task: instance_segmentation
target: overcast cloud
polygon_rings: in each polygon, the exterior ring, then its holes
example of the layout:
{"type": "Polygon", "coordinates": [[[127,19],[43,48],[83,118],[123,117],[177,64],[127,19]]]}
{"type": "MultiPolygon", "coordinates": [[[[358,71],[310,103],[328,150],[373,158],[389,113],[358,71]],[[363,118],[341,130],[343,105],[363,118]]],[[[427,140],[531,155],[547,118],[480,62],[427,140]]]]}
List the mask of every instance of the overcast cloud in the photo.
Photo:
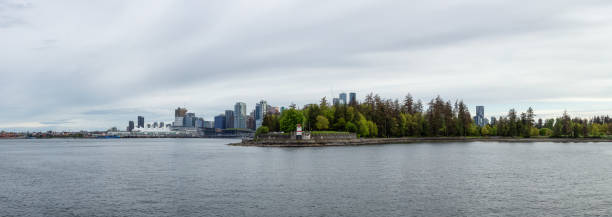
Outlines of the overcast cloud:
{"type": "Polygon", "coordinates": [[[183,106],[208,120],[227,109],[231,109],[236,101],[246,102],[250,111],[262,97],[273,105],[304,104],[318,101],[323,96],[330,97],[342,91],[356,91],[360,99],[371,91],[390,98],[400,98],[408,92],[425,102],[439,94],[448,100],[463,99],[473,110],[476,105],[486,105],[486,116],[503,114],[510,108],[525,110],[531,105],[541,117],[556,115],[566,109],[573,115],[587,116],[612,113],[612,0],[549,0],[531,1],[513,0],[387,1],[383,0],[307,1],[280,0],[276,1],[122,1],[54,1],[0,0],[0,89],[2,96],[0,111],[0,129],[104,129],[114,126],[123,128],[138,115],[144,115],[147,121],[170,121],[176,106],[183,106]]]}

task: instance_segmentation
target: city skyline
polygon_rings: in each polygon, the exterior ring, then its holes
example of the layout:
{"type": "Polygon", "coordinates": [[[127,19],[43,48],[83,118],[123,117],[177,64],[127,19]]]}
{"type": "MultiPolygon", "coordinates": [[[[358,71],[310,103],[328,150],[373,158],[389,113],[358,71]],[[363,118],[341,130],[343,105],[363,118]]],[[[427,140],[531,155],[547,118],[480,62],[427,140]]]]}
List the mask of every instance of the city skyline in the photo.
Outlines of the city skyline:
{"type": "Polygon", "coordinates": [[[486,117],[503,115],[509,109],[525,110],[531,106],[540,117],[560,116],[565,109],[573,116],[587,117],[612,114],[610,59],[612,28],[611,2],[602,0],[574,1],[497,1],[484,3],[478,0],[464,0],[451,3],[399,1],[337,1],[316,5],[306,1],[218,2],[182,2],[108,1],[100,2],[7,0],[0,3],[0,90],[3,94],[0,119],[0,130],[92,130],[124,125],[139,114],[169,124],[170,109],[177,106],[188,107],[206,119],[211,120],[236,102],[246,102],[249,114],[261,98],[274,105],[305,104],[318,101],[325,95],[330,102],[341,92],[357,92],[360,100],[371,92],[400,100],[407,92],[424,101],[439,95],[450,100],[463,99],[473,114],[475,105],[487,106],[486,117]]]}

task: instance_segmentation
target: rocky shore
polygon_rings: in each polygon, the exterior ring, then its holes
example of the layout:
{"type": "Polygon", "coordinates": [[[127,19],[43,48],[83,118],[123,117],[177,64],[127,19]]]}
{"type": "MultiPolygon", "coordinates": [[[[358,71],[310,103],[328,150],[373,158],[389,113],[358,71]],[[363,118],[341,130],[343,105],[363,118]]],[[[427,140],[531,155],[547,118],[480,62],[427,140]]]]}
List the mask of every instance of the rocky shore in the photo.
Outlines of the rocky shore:
{"type": "Polygon", "coordinates": [[[419,143],[439,143],[462,142],[515,142],[520,143],[543,142],[557,142],[562,143],[583,142],[612,142],[612,139],[594,138],[520,138],[498,137],[424,137],[420,138],[412,137],[405,137],[403,138],[370,138],[348,139],[327,139],[319,140],[315,139],[307,140],[280,139],[270,140],[244,139],[239,143],[232,143],[227,145],[238,146],[278,147],[310,147],[333,146],[348,146],[367,145],[390,144],[419,143]]]}

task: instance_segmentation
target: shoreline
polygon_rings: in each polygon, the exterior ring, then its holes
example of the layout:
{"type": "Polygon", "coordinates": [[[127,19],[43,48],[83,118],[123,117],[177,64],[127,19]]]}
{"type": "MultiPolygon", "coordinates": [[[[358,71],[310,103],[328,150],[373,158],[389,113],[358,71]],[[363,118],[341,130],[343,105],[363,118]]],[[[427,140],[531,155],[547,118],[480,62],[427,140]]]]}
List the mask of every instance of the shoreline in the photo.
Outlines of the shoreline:
{"type": "Polygon", "coordinates": [[[548,142],[563,143],[591,143],[612,142],[612,139],[602,138],[528,138],[494,137],[484,137],[480,138],[466,137],[405,137],[401,138],[371,138],[351,139],[329,140],[277,140],[273,141],[259,140],[244,140],[239,143],[231,143],[226,145],[235,146],[270,147],[315,147],[338,146],[349,146],[372,145],[397,144],[426,143],[443,143],[466,142],[497,142],[520,143],[548,142]]]}

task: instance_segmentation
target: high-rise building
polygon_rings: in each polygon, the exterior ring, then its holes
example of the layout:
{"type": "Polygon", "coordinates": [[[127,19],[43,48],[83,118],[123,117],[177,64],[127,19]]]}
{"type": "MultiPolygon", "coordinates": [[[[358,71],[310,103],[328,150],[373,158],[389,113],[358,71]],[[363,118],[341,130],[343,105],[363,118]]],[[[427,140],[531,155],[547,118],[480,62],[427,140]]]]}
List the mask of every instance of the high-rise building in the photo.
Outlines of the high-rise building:
{"type": "Polygon", "coordinates": [[[130,131],[131,132],[134,128],[134,121],[129,121],[128,128],[127,127],[128,131],[130,131]]]}
{"type": "Polygon", "coordinates": [[[175,121],[173,122],[173,126],[176,127],[183,127],[184,123],[183,125],[184,121],[184,117],[175,117],[175,121]]]}
{"type": "Polygon", "coordinates": [[[185,117],[188,110],[185,108],[178,107],[175,111],[175,119],[173,123],[173,126],[176,127],[183,127],[185,124],[185,117]]]}
{"type": "Polygon", "coordinates": [[[158,128],[158,122],[154,122],[153,124],[153,128],[158,128]]]}
{"type": "Polygon", "coordinates": [[[185,117],[186,114],[188,110],[185,108],[178,107],[175,111],[175,117],[185,117]]]}
{"type": "Polygon", "coordinates": [[[347,104],[347,94],[345,93],[340,93],[339,96],[340,103],[345,104],[347,104]]]}
{"type": "Polygon", "coordinates": [[[255,130],[256,126],[255,120],[253,115],[248,115],[246,119],[247,119],[246,122],[246,128],[249,129],[255,130]]]}
{"type": "Polygon", "coordinates": [[[225,121],[226,119],[225,129],[228,129],[235,128],[234,125],[235,119],[234,115],[234,111],[232,110],[226,110],[225,113],[225,121]]]}
{"type": "Polygon", "coordinates": [[[349,94],[349,104],[351,105],[355,105],[357,103],[356,98],[356,93],[352,92],[350,93],[349,94]]]}
{"type": "Polygon", "coordinates": [[[203,128],[214,128],[214,122],[210,121],[203,121],[203,128]]]}
{"type": "Polygon", "coordinates": [[[339,105],[340,101],[340,99],[338,98],[333,98],[332,103],[333,106],[339,105]]]}
{"type": "Polygon", "coordinates": [[[159,127],[160,128],[164,128],[165,125],[164,122],[160,122],[159,127]]]}
{"type": "MultiPolygon", "coordinates": [[[[259,122],[258,121],[262,123],[265,116],[266,115],[268,106],[266,101],[262,100],[260,102],[256,104],[256,107],[254,117],[255,122],[259,122]]],[[[256,129],[260,127],[262,125],[260,124],[255,124],[255,127],[256,129]]]]}
{"type": "Polygon", "coordinates": [[[490,123],[491,125],[495,125],[496,123],[496,117],[492,116],[490,119],[490,123]]]}
{"type": "Polygon", "coordinates": [[[268,109],[266,114],[272,114],[276,115],[280,114],[280,107],[278,107],[268,106],[268,109]]]}
{"type": "Polygon", "coordinates": [[[215,116],[214,121],[214,128],[219,129],[226,129],[226,118],[225,114],[222,114],[215,116]]]}
{"type": "Polygon", "coordinates": [[[481,127],[485,126],[486,122],[485,123],[484,110],[484,106],[476,106],[476,117],[475,115],[474,120],[475,124],[481,127]]]}
{"type": "Polygon", "coordinates": [[[138,116],[137,120],[138,118],[138,123],[137,127],[140,128],[144,128],[145,124],[144,121],[144,117],[142,116],[138,116]]]}
{"type": "Polygon", "coordinates": [[[196,127],[196,118],[195,113],[186,113],[184,118],[183,121],[183,127],[196,127]]]}
{"type": "Polygon", "coordinates": [[[194,117],[195,121],[194,127],[199,128],[204,128],[204,122],[203,118],[195,118],[194,117]]]}
{"type": "Polygon", "coordinates": [[[236,128],[243,129],[247,128],[246,123],[247,119],[246,108],[246,104],[242,102],[238,102],[235,104],[234,111],[234,127],[236,128]]]}

